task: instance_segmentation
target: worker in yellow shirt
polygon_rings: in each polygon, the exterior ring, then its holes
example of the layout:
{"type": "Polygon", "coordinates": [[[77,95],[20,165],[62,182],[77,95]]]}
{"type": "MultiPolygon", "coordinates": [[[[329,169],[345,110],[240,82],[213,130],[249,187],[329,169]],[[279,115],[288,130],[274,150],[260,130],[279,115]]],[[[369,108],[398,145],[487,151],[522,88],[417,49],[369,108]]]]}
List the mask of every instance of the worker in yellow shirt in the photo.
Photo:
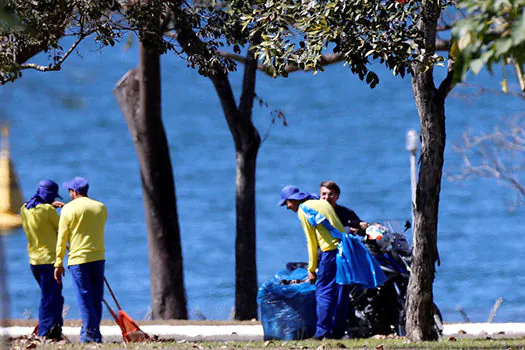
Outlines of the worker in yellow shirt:
{"type": "Polygon", "coordinates": [[[318,196],[305,192],[301,192],[296,186],[285,186],[281,192],[281,199],[278,204],[282,206],[286,205],[287,209],[296,212],[301,223],[307,242],[309,261],[307,269],[309,282],[316,283],[316,305],[317,321],[314,339],[333,338],[334,324],[334,318],[336,313],[337,299],[337,292],[336,275],[337,271],[336,258],[338,251],[338,246],[341,236],[344,232],[344,228],[331,204],[324,200],[316,199],[318,196]]]}
{"type": "Polygon", "coordinates": [[[87,180],[81,177],[75,177],[71,181],[64,183],[63,187],[68,189],[71,201],[63,206],[60,217],[58,232],[58,238],[56,250],[55,273],[55,279],[61,284],[65,271],[63,265],[63,261],[65,257],[67,244],[69,244],[68,265],[75,287],[82,320],[80,339],[81,343],[93,342],[102,343],[102,337],[100,330],[104,284],[105,252],[104,234],[107,217],[107,210],[105,205],[88,197],[89,184],[87,180]]]}
{"type": "Polygon", "coordinates": [[[38,336],[58,341],[62,339],[62,332],[63,320],[62,313],[64,301],[62,294],[62,285],[56,282],[54,278],[54,267],[56,252],[57,234],[59,218],[56,208],[63,206],[62,202],[54,201],[57,197],[62,198],[58,193],[58,184],[52,180],[44,180],[39,183],[36,193],[21,208],[22,225],[28,241],[28,251],[30,267],[34,277],[38,283],[41,290],[41,294],[38,317],[38,336]]]}

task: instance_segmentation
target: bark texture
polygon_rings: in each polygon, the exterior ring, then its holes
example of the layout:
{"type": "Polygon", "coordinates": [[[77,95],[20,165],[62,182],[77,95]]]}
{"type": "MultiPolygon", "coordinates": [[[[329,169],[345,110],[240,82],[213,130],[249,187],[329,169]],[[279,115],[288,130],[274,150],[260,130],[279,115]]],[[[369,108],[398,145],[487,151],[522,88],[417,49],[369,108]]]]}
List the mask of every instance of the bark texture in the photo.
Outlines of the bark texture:
{"type": "Polygon", "coordinates": [[[125,118],[135,146],[140,168],[148,238],[152,309],[152,319],[188,319],[184,282],[182,248],[176,201],[175,186],[168,144],[161,114],[161,92],[160,55],[154,50],[148,49],[147,43],[140,42],[140,67],[128,72],[120,81],[114,91],[125,118]]]}
{"type": "Polygon", "coordinates": [[[257,67],[257,62],[252,53],[249,52],[245,66],[243,85],[243,90],[238,108],[237,108],[227,73],[214,74],[210,76],[220,100],[226,119],[234,140],[236,155],[236,231],[235,252],[236,256],[235,271],[236,280],[235,289],[235,320],[241,320],[257,319],[257,304],[256,300],[258,287],[257,278],[256,253],[256,218],[255,196],[256,174],[256,160],[261,141],[260,136],[252,121],[252,112],[255,95],[255,87],[257,67]]]}
{"type": "MultiPolygon", "coordinates": [[[[438,336],[437,330],[434,326],[433,311],[433,286],[436,262],[440,263],[437,245],[437,234],[438,214],[446,134],[445,129],[445,99],[450,87],[450,80],[448,76],[443,82],[438,90],[434,84],[433,69],[425,69],[423,64],[415,65],[415,72],[412,79],[413,92],[420,119],[421,135],[421,149],[419,175],[416,191],[416,200],[414,204],[415,223],[413,241],[414,246],[411,275],[408,288],[406,329],[408,338],[414,341],[437,340],[438,336]]],[[[436,33],[437,22],[440,15],[439,1],[423,1],[422,6],[424,21],[421,28],[424,35],[427,57],[432,56],[435,51],[436,33]]]]}

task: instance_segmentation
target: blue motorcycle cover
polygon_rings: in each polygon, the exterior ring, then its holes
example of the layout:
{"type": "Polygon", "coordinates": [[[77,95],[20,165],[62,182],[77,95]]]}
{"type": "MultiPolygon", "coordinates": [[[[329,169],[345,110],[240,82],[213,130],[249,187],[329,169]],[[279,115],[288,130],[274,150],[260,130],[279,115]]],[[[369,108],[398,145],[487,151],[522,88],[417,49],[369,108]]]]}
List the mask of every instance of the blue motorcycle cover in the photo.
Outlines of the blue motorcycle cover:
{"type": "Polygon", "coordinates": [[[364,245],[359,238],[350,234],[342,234],[338,248],[338,252],[336,260],[337,268],[336,283],[343,285],[359,284],[365,288],[375,288],[387,281],[387,278],[378,262],[364,245]]]}
{"type": "Polygon", "coordinates": [[[307,278],[308,274],[307,270],[303,268],[298,268],[292,271],[284,270],[279,272],[272,278],[263,283],[259,289],[257,298],[264,334],[264,340],[276,339],[277,340],[298,340],[310,338],[315,334],[317,318],[316,313],[315,286],[308,282],[297,283],[307,278]]]}

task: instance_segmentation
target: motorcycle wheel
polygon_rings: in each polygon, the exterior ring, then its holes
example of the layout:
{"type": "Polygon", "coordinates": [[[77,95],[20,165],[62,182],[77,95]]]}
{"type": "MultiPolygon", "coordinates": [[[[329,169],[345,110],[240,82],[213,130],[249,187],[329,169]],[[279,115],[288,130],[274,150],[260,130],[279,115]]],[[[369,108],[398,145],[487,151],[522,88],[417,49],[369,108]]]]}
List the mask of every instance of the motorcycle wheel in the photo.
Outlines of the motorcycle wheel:
{"type": "Polygon", "coordinates": [[[433,307],[433,311],[434,325],[435,329],[438,334],[439,338],[443,338],[443,320],[442,315],[437,305],[434,302],[433,307]]]}
{"type": "Polygon", "coordinates": [[[407,311],[403,310],[400,312],[397,330],[397,335],[400,336],[406,336],[406,330],[405,326],[406,322],[406,312],[407,311]]]}

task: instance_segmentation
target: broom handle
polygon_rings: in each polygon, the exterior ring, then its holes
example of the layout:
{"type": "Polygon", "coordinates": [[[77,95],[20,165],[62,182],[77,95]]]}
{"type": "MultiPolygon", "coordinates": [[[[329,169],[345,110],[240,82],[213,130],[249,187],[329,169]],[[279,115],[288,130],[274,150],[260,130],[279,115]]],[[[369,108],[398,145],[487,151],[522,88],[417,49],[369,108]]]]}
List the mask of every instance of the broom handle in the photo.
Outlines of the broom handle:
{"type": "Polygon", "coordinates": [[[121,308],[111,288],[105,276],[104,277],[104,281],[113,299],[114,300],[117,307],[120,312],[121,308]]]}
{"type": "Polygon", "coordinates": [[[105,299],[102,299],[102,300],[106,306],[108,310],[114,319],[117,324],[119,324],[119,320],[117,316],[111,308],[105,299]]]}

